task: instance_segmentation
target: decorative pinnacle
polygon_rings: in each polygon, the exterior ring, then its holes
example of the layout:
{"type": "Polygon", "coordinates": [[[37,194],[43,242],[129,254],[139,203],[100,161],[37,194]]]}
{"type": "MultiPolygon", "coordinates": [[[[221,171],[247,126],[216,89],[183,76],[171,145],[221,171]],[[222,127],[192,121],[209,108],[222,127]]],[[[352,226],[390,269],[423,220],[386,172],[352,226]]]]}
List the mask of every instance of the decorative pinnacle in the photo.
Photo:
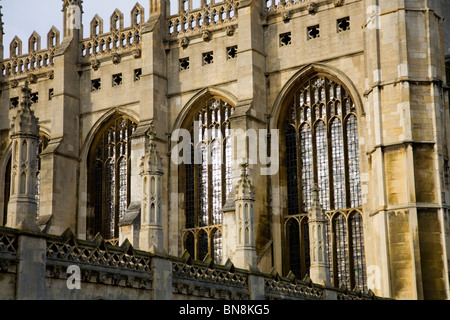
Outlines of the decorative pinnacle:
{"type": "Polygon", "coordinates": [[[319,197],[319,193],[320,189],[317,183],[314,183],[312,190],[312,197],[313,203],[318,203],[320,202],[319,197]]]}
{"type": "Polygon", "coordinates": [[[156,132],[155,125],[151,124],[147,133],[149,140],[149,148],[146,154],[142,159],[142,172],[162,174],[163,172],[161,159],[157,150],[156,142],[156,132]]]}
{"type": "Polygon", "coordinates": [[[24,88],[22,88],[23,97],[23,101],[21,103],[21,107],[26,110],[32,109],[31,108],[31,90],[29,87],[29,82],[27,81],[26,80],[24,88]]]}
{"type": "Polygon", "coordinates": [[[241,169],[241,177],[239,181],[238,180],[238,185],[236,191],[236,195],[237,199],[241,199],[254,200],[254,188],[248,176],[247,168],[249,167],[249,164],[247,159],[243,159],[240,165],[241,169]]]}
{"type": "Polygon", "coordinates": [[[249,166],[248,159],[243,159],[240,165],[241,169],[241,177],[246,178],[248,178],[248,174],[247,169],[249,166]]]}

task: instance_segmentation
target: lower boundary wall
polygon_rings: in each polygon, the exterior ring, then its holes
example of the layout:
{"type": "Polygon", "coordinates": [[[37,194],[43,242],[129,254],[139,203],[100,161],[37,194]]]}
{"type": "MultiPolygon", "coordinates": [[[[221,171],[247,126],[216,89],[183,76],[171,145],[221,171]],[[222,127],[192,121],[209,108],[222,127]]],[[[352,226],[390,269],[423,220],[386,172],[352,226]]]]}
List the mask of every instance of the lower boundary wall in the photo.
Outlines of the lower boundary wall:
{"type": "Polygon", "coordinates": [[[286,277],[282,277],[275,271],[265,274],[255,270],[236,269],[229,259],[224,265],[215,265],[209,255],[202,261],[193,260],[186,251],[180,258],[157,252],[146,252],[135,249],[127,240],[120,246],[114,246],[98,236],[91,241],[78,240],[69,229],[59,237],[0,227],[0,300],[377,300],[382,298],[377,297],[370,291],[365,293],[327,287],[313,283],[307,279],[301,280],[295,278],[291,273],[286,277]]]}

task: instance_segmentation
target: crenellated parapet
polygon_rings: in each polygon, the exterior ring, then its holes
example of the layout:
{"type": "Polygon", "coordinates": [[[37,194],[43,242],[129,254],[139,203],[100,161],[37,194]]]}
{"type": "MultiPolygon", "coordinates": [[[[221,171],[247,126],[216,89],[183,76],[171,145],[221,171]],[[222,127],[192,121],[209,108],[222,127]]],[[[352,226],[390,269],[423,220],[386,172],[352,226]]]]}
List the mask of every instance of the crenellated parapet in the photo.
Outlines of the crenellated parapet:
{"type": "Polygon", "coordinates": [[[90,63],[93,68],[97,69],[102,61],[112,59],[115,64],[119,63],[122,56],[131,55],[135,58],[141,57],[141,34],[143,29],[145,18],[144,13],[144,9],[138,2],[131,11],[131,26],[124,28],[124,15],[120,10],[116,9],[110,17],[110,31],[105,33],[103,27],[103,19],[97,15],[90,21],[90,37],[85,39],[81,40],[80,44],[81,56],[81,62],[85,64],[90,63]]]}
{"type": "Polygon", "coordinates": [[[28,52],[23,53],[23,42],[19,37],[15,36],[10,45],[10,58],[6,59],[1,62],[1,73],[0,75],[4,81],[9,80],[20,79],[28,76],[29,74],[40,75],[52,70],[54,65],[54,56],[60,44],[60,32],[56,27],[52,27],[47,35],[47,48],[41,50],[41,37],[38,33],[34,31],[28,40],[28,52]]]}
{"type": "Polygon", "coordinates": [[[226,0],[216,3],[212,0],[210,4],[202,3],[201,8],[192,8],[192,0],[180,0],[178,13],[169,17],[167,21],[168,35],[169,39],[173,40],[191,36],[201,34],[205,41],[209,41],[211,37],[210,32],[225,29],[227,34],[228,35],[232,35],[237,25],[237,11],[240,1],[238,0],[226,0]]]}

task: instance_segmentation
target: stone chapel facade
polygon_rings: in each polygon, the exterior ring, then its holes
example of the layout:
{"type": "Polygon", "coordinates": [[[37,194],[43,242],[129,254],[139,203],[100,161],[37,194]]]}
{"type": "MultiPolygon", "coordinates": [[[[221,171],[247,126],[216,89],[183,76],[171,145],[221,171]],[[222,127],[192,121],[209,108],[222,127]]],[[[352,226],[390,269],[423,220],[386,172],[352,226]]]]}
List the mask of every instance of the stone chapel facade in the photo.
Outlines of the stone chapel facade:
{"type": "Polygon", "coordinates": [[[27,43],[16,37],[11,44],[2,44],[0,86],[0,227],[60,236],[69,228],[80,242],[101,238],[113,245],[128,243],[136,249],[225,265],[231,260],[235,267],[305,279],[331,287],[373,292],[378,296],[400,299],[449,299],[450,210],[449,161],[450,125],[448,79],[450,72],[450,2],[446,0],[318,0],[314,1],[202,0],[200,9],[193,6],[192,0],[179,0],[178,13],[171,15],[167,0],[151,0],[149,14],[137,3],[131,12],[131,26],[124,25],[123,13],[116,8],[109,19],[110,29],[104,28],[104,20],[96,15],[91,22],[82,21],[82,0],[63,0],[64,30],[51,29],[45,38],[34,32],[27,43]],[[83,39],[83,26],[90,29],[90,37],[83,39]],[[3,50],[10,50],[9,58],[5,59],[3,50]]]}

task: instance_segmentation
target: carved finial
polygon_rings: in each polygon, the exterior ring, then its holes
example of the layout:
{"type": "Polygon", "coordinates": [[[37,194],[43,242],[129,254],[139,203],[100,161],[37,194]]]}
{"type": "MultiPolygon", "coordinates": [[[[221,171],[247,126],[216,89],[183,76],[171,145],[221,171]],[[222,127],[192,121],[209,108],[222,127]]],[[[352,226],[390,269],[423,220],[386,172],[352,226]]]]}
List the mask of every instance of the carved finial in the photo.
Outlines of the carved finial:
{"type": "Polygon", "coordinates": [[[241,170],[241,177],[238,183],[236,190],[236,199],[242,199],[253,200],[254,198],[254,187],[251,182],[248,175],[248,168],[249,166],[248,159],[242,159],[240,164],[241,170]]]}
{"type": "Polygon", "coordinates": [[[154,125],[152,123],[150,126],[147,134],[150,140],[151,141],[155,140],[156,136],[157,133],[154,125]]]}
{"type": "Polygon", "coordinates": [[[20,105],[23,109],[27,110],[31,109],[31,90],[29,87],[29,82],[27,81],[25,81],[25,85],[22,89],[23,96],[23,100],[20,105]]]}
{"type": "Polygon", "coordinates": [[[319,203],[320,201],[319,197],[319,193],[320,189],[317,183],[314,183],[312,190],[312,197],[313,203],[319,203]]]}
{"type": "Polygon", "coordinates": [[[249,166],[248,159],[245,158],[241,160],[241,165],[240,163],[241,171],[241,177],[248,177],[248,174],[247,169],[249,166]]]}
{"type": "Polygon", "coordinates": [[[142,173],[153,173],[162,174],[163,172],[162,165],[162,161],[156,146],[156,137],[157,133],[154,125],[152,123],[149,127],[147,134],[149,140],[148,144],[149,148],[145,156],[142,160],[141,166],[142,168],[142,173]]]}

